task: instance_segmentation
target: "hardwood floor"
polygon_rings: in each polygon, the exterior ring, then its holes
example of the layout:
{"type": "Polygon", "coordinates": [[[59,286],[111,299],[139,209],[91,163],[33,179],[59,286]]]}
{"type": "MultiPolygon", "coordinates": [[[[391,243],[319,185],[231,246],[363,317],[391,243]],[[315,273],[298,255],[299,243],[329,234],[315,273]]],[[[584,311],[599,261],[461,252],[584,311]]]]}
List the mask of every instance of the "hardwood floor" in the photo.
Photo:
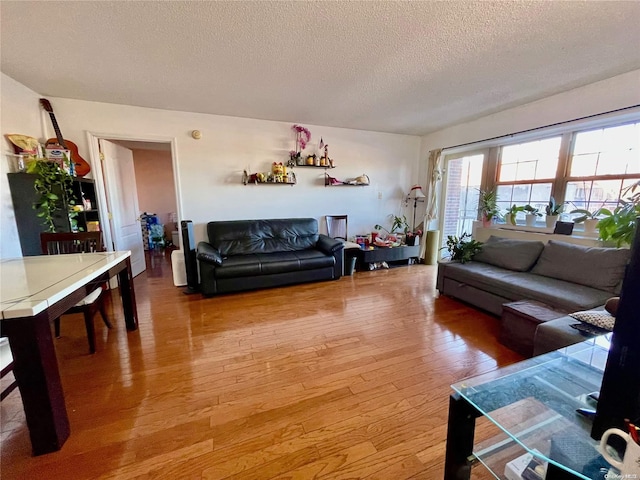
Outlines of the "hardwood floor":
{"type": "Polygon", "coordinates": [[[203,299],[200,295],[184,295],[181,288],[173,287],[169,257],[152,256],[152,267],[135,279],[140,330],[127,333],[116,293],[108,310],[115,328],[109,331],[97,320],[97,353],[88,355],[82,316],[65,316],[62,320],[62,338],[55,340],[72,432],[61,451],[33,458],[18,390],[1,402],[1,474],[3,479],[175,478],[220,479],[442,479],[450,383],[523,359],[497,342],[498,320],[448,298],[438,298],[435,289],[435,267],[422,265],[359,273],[338,280],[203,299]]]}

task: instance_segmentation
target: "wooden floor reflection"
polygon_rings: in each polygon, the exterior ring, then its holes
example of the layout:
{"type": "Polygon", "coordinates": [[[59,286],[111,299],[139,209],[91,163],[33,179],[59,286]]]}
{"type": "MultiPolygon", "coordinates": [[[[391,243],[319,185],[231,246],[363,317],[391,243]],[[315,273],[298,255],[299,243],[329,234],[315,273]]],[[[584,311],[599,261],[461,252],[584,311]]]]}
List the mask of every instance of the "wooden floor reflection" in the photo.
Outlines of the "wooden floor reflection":
{"type": "Polygon", "coordinates": [[[451,383],[522,359],[497,342],[498,320],[450,299],[438,297],[435,291],[435,267],[421,265],[359,273],[339,280],[229,295],[206,299],[173,286],[169,253],[154,255],[147,271],[135,279],[140,328],[137,332],[126,332],[116,293],[108,310],[115,328],[110,331],[97,321],[97,354],[88,355],[82,316],[64,316],[62,322],[62,337],[55,342],[71,425],[71,436],[60,452],[32,458],[18,390],[1,403],[1,473],[3,479],[178,478],[232,479],[315,478],[442,479],[449,387],[451,383]]]}

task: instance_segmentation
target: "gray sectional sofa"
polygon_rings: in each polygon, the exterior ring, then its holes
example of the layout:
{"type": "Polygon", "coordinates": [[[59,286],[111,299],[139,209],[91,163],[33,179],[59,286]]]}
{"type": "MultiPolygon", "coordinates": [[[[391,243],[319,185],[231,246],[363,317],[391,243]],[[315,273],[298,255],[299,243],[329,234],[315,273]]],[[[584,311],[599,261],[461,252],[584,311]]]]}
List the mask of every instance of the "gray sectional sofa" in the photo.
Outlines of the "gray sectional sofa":
{"type": "MultiPolygon", "coordinates": [[[[568,313],[596,308],[603,305],[609,298],[619,293],[630,251],[625,249],[588,247],[550,240],[547,244],[537,241],[517,240],[491,236],[472,261],[464,264],[457,262],[440,262],[438,266],[437,288],[441,294],[456,298],[496,315],[501,315],[503,304],[520,300],[533,300],[541,302],[558,311],[568,313]]],[[[585,339],[568,325],[577,322],[569,317],[562,317],[537,327],[549,330],[541,338],[554,348],[547,347],[546,352],[585,339]]],[[[537,347],[534,352],[542,353],[546,347],[537,347]]]]}

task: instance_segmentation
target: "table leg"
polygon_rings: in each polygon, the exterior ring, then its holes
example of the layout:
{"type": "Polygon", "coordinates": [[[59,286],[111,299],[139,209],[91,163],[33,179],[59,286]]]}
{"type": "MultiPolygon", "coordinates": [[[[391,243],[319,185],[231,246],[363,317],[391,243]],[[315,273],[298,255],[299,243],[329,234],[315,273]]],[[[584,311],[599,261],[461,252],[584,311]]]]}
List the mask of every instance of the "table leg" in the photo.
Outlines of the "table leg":
{"type": "Polygon", "coordinates": [[[122,270],[118,273],[121,295],[127,330],[132,331],[138,329],[138,320],[135,296],[134,284],[131,267],[130,258],[126,258],[126,268],[122,270]]]}
{"type": "Polygon", "coordinates": [[[70,433],[70,429],[52,336],[47,310],[33,317],[2,320],[3,335],[8,337],[14,361],[14,373],[21,395],[34,456],[60,450],[70,433]]]}
{"type": "Polygon", "coordinates": [[[465,480],[470,478],[471,470],[471,464],[468,459],[473,454],[473,447],[475,427],[475,422],[480,413],[465,400],[457,394],[450,395],[448,424],[446,448],[444,480],[465,480]]]}

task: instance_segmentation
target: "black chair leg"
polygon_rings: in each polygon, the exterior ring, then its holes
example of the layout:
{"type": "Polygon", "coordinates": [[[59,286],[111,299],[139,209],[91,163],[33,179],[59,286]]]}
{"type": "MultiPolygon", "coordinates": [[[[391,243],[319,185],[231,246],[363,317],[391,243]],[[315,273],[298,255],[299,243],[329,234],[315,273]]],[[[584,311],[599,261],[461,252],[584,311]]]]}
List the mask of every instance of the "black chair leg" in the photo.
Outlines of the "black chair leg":
{"type": "Polygon", "coordinates": [[[89,345],[89,349],[91,354],[95,353],[96,349],[95,348],[95,330],[93,318],[93,312],[91,312],[89,308],[84,313],[84,318],[87,334],[89,345]]]}
{"type": "Polygon", "coordinates": [[[110,329],[112,328],[112,324],[110,322],[107,316],[105,307],[104,302],[101,302],[99,309],[100,314],[106,326],[110,329]]]}

